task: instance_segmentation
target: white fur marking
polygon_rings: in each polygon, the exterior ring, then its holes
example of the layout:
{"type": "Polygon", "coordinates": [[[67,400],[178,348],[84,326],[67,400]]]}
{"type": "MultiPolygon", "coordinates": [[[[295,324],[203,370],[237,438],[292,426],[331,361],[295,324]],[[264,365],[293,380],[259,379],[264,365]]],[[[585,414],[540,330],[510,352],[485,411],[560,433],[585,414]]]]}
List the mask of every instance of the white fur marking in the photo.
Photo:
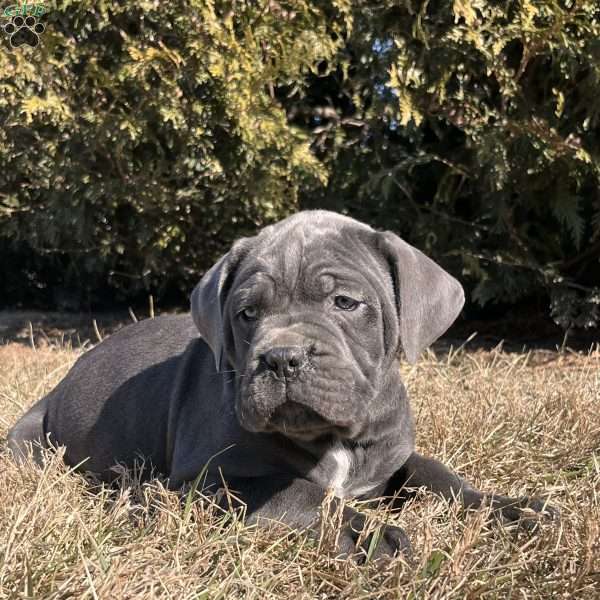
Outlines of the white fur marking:
{"type": "Polygon", "coordinates": [[[335,467],[331,475],[329,482],[329,487],[333,489],[337,497],[345,497],[345,490],[344,485],[349,475],[352,463],[352,454],[337,440],[328,453],[329,455],[335,462],[335,467]]]}

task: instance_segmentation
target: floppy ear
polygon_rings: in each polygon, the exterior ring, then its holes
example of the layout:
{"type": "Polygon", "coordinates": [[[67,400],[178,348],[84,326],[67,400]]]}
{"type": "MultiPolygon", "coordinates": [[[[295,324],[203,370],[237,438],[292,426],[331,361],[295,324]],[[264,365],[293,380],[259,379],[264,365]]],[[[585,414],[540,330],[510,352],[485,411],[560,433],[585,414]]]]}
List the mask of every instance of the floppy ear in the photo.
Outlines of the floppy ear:
{"type": "Polygon", "coordinates": [[[243,249],[248,238],[244,238],[234,244],[231,250],[206,272],[191,294],[191,313],[195,324],[201,335],[213,352],[217,371],[220,371],[223,355],[224,334],[223,327],[223,309],[227,293],[236,269],[244,255],[243,249]]]}
{"type": "Polygon", "coordinates": [[[460,283],[432,260],[391,232],[380,232],[379,239],[380,249],[388,263],[393,282],[400,327],[400,340],[402,349],[408,361],[414,363],[422,351],[444,333],[454,321],[464,305],[464,292],[460,283]]]}

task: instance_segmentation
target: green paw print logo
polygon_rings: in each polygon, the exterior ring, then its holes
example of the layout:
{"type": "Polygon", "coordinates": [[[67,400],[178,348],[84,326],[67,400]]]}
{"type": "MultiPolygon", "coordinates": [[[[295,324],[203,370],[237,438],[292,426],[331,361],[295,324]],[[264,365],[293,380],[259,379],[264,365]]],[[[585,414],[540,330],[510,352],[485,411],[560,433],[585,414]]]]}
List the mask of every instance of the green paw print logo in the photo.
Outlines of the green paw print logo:
{"type": "Polygon", "coordinates": [[[10,21],[0,26],[4,32],[8,37],[10,44],[14,49],[25,45],[32,47],[36,47],[39,43],[39,37],[45,30],[45,25],[38,19],[48,12],[47,8],[41,0],[24,0],[20,3],[5,7],[2,16],[10,21]]]}
{"type": "Polygon", "coordinates": [[[23,45],[28,45],[35,48],[39,42],[39,35],[44,32],[45,26],[32,15],[26,17],[18,16],[13,17],[10,22],[4,25],[4,31],[9,37],[10,44],[13,48],[17,48],[23,45]]]}

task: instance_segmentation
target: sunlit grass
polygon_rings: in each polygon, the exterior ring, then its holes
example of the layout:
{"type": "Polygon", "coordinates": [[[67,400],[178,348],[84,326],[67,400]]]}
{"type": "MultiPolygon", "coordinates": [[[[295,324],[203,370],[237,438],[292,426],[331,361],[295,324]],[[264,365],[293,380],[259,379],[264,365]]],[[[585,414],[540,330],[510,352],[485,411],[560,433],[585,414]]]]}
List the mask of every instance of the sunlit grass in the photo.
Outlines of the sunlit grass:
{"type": "MultiPolygon", "coordinates": [[[[64,466],[59,455],[50,456],[45,470],[14,465],[3,450],[0,459],[0,597],[23,598],[277,598],[335,599],[400,598],[552,598],[595,597],[600,584],[600,350],[584,354],[460,352],[438,357],[428,353],[415,367],[401,366],[417,418],[417,448],[446,462],[482,488],[514,495],[537,494],[547,496],[562,511],[559,523],[544,525],[536,534],[489,524],[484,511],[465,514],[459,507],[422,493],[399,514],[368,510],[375,520],[388,520],[405,528],[416,551],[413,564],[398,558],[386,564],[357,565],[328,555],[329,539],[313,540],[278,524],[267,530],[244,526],[241,515],[222,512],[200,495],[180,497],[157,480],[142,484],[131,474],[124,474],[120,486],[111,489],[93,484],[64,466]]],[[[0,437],[4,440],[9,427],[25,409],[54,386],[64,376],[80,352],[57,344],[34,348],[13,344],[0,347],[0,437]]],[[[322,527],[323,536],[336,537],[330,527],[322,527]]]]}

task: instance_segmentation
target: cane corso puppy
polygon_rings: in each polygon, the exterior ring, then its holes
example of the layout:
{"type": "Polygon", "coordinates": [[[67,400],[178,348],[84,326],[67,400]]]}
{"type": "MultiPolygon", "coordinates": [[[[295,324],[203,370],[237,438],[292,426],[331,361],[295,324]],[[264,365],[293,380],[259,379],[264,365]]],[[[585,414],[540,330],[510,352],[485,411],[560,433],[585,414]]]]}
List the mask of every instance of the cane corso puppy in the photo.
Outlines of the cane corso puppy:
{"type": "MultiPolygon", "coordinates": [[[[203,277],[191,296],[191,315],[159,317],[127,326],[82,356],[59,385],[22,417],[9,434],[9,447],[20,456],[32,441],[44,446],[65,446],[65,460],[110,480],[115,462],[130,465],[140,455],[168,477],[173,488],[195,479],[207,464],[206,487],[215,489],[226,483],[246,505],[247,520],[280,519],[294,527],[314,529],[327,490],[335,503],[344,497],[365,499],[394,494],[406,487],[425,488],[474,508],[484,503],[484,495],[437,461],[415,453],[413,418],[397,364],[401,353],[411,363],[453,323],[464,303],[462,286],[434,262],[391,232],[381,232],[345,216],[321,210],[301,212],[265,229],[254,237],[240,239],[203,277]]],[[[352,553],[365,519],[359,512],[343,507],[339,553],[352,553]]],[[[506,519],[517,520],[525,506],[539,512],[547,509],[540,500],[512,499],[493,494],[489,502],[506,519]]],[[[388,524],[380,537],[375,556],[408,550],[409,542],[401,529],[388,524]]]]}

